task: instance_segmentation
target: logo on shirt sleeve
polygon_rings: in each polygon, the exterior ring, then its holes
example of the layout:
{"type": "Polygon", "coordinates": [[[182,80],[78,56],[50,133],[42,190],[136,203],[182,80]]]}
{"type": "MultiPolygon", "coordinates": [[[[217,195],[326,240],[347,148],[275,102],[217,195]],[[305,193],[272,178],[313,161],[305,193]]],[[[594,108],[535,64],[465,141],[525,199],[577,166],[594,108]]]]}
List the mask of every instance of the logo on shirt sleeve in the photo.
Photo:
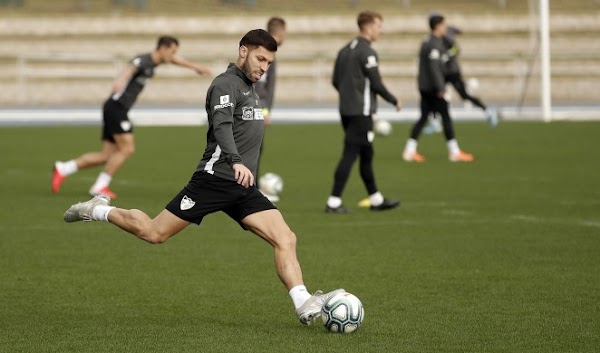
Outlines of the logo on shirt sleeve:
{"type": "Polygon", "coordinates": [[[139,67],[141,63],[141,58],[137,57],[139,58],[136,58],[132,60],[132,64],[137,67],[139,67]]]}
{"type": "Polygon", "coordinates": [[[214,110],[231,107],[235,106],[234,105],[231,101],[230,103],[230,96],[228,95],[223,95],[219,97],[220,104],[214,106],[214,110]]]}
{"type": "Polygon", "coordinates": [[[437,49],[432,49],[429,55],[429,58],[433,60],[439,60],[440,58],[440,51],[437,49]]]}
{"type": "Polygon", "coordinates": [[[375,56],[374,55],[370,55],[372,56],[367,57],[367,62],[365,66],[368,69],[373,68],[378,66],[377,60],[375,56]]]}

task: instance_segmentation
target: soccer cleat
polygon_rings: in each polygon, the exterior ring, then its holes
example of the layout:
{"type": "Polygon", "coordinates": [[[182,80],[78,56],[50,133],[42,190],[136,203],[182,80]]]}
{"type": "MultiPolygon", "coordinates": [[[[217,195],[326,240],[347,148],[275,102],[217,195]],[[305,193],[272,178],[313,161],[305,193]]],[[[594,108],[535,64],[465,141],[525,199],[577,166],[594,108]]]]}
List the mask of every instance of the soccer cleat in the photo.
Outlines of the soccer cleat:
{"type": "Polygon", "coordinates": [[[373,211],[380,211],[389,210],[398,207],[400,203],[400,201],[396,200],[384,199],[384,200],[381,205],[375,206],[370,205],[370,210],[373,211]]]}
{"type": "Polygon", "coordinates": [[[90,195],[93,196],[105,195],[109,197],[111,199],[116,199],[117,197],[117,195],[113,192],[110,190],[108,186],[105,187],[97,191],[91,190],[89,192],[90,195]]]}
{"type": "Polygon", "coordinates": [[[358,206],[362,208],[369,208],[371,205],[370,199],[371,198],[367,197],[358,202],[358,206]]]}
{"type": "Polygon", "coordinates": [[[53,193],[57,193],[60,191],[60,187],[62,183],[66,180],[66,176],[61,175],[57,168],[56,169],[56,165],[53,170],[53,174],[51,184],[52,189],[53,193]]]}
{"type": "Polygon", "coordinates": [[[339,214],[346,214],[350,213],[350,209],[349,211],[345,206],[341,205],[338,207],[334,208],[327,205],[325,211],[326,213],[339,214]]]}
{"type": "Polygon", "coordinates": [[[92,212],[95,207],[100,205],[104,206],[108,206],[110,203],[110,198],[104,194],[96,196],[90,200],[85,202],[81,202],[73,205],[65,212],[64,217],[65,222],[71,223],[72,222],[82,221],[87,222],[92,221],[92,212]]]}
{"type": "Polygon", "coordinates": [[[494,109],[490,109],[486,111],[486,117],[488,124],[492,127],[496,127],[498,124],[498,114],[496,110],[494,109]]]}
{"type": "Polygon", "coordinates": [[[403,151],[403,159],[408,162],[411,162],[422,163],[426,161],[425,157],[417,152],[410,153],[405,151],[404,153],[403,151]]]}
{"type": "Polygon", "coordinates": [[[470,162],[474,161],[474,157],[473,154],[467,153],[461,150],[460,149],[459,153],[449,155],[449,160],[452,162],[470,162]]]}
{"type": "Polygon", "coordinates": [[[443,130],[441,125],[439,121],[435,119],[430,119],[428,125],[424,127],[422,131],[424,135],[428,135],[441,132],[443,130]]]}
{"type": "Polygon", "coordinates": [[[316,291],[301,307],[296,310],[296,312],[301,323],[305,325],[309,325],[316,319],[320,317],[322,308],[325,304],[325,303],[336,295],[346,291],[343,289],[338,289],[324,294],[321,290],[316,291]]]}

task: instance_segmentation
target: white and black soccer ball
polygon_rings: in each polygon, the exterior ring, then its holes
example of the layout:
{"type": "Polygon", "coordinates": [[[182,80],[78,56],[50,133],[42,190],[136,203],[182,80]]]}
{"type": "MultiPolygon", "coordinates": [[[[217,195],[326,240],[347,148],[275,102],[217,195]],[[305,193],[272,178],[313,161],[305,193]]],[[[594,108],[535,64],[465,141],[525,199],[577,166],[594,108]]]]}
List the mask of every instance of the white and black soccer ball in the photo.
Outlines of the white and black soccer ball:
{"type": "Polygon", "coordinates": [[[261,191],[270,195],[279,195],[283,190],[283,180],[278,174],[272,173],[265,173],[259,180],[259,186],[261,191]]]}
{"type": "Polygon", "coordinates": [[[393,129],[391,123],[386,120],[379,119],[374,121],[374,131],[377,135],[384,136],[388,136],[392,133],[393,129]]]}
{"type": "Polygon", "coordinates": [[[323,306],[321,315],[324,325],[330,332],[341,333],[350,333],[356,331],[361,325],[364,319],[364,309],[360,300],[354,295],[347,292],[337,294],[333,297],[323,306]]]}

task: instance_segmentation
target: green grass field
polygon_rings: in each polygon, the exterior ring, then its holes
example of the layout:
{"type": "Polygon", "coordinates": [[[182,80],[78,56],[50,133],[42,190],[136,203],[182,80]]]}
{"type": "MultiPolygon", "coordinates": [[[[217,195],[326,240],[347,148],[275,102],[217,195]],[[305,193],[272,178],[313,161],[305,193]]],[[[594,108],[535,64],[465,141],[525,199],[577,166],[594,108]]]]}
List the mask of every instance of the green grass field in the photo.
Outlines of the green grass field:
{"type": "MultiPolygon", "coordinates": [[[[361,297],[366,311],[364,326],[353,335],[328,334],[321,325],[306,327],[299,325],[289,298],[274,271],[271,247],[219,213],[208,217],[200,227],[192,226],[163,245],[149,245],[107,224],[65,224],[61,218],[68,205],[84,199],[99,170],[86,170],[69,178],[58,195],[50,194],[50,173],[53,161],[99,147],[98,127],[54,127],[0,128],[1,185],[0,228],[0,352],[492,352],[600,352],[600,123],[556,123],[505,123],[494,129],[475,123],[456,124],[461,146],[477,157],[475,164],[449,164],[441,136],[423,136],[419,150],[429,158],[425,165],[407,164],[399,159],[409,125],[396,125],[392,137],[376,140],[376,174],[382,192],[402,199],[402,208],[385,213],[372,213],[355,206],[365,193],[355,170],[343,197],[354,212],[350,215],[326,215],[323,210],[341,148],[341,131],[337,125],[275,125],[268,132],[263,171],[274,171],[283,176],[286,185],[279,207],[299,237],[298,250],[308,288],[330,290],[341,286],[361,297]]],[[[204,147],[205,127],[186,128],[137,128],[137,153],[116,178],[112,187],[121,196],[113,203],[124,208],[140,208],[155,216],[188,180],[204,147]]]]}

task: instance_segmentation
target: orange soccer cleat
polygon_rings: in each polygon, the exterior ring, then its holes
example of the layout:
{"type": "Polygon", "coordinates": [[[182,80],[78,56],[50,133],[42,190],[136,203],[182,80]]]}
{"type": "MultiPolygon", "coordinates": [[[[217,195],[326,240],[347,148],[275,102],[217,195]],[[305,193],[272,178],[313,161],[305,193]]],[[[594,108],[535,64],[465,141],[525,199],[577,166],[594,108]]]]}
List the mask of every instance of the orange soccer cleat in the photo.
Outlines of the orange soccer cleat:
{"type": "Polygon", "coordinates": [[[410,153],[404,152],[403,155],[403,159],[408,162],[412,162],[421,163],[425,162],[426,160],[424,156],[415,151],[416,152],[410,153]]]}
{"type": "Polygon", "coordinates": [[[54,167],[53,172],[52,180],[51,181],[51,185],[53,193],[58,193],[60,190],[61,184],[66,180],[66,176],[61,175],[59,172],[56,167],[54,167]]]}
{"type": "Polygon", "coordinates": [[[470,162],[474,161],[474,157],[473,154],[467,153],[461,150],[460,149],[459,153],[449,155],[449,160],[452,162],[470,162]]]}
{"type": "Polygon", "coordinates": [[[107,186],[97,191],[91,190],[90,191],[90,195],[94,196],[101,195],[105,195],[109,197],[111,199],[116,199],[117,197],[117,195],[113,192],[112,192],[108,186],[107,186]]]}

